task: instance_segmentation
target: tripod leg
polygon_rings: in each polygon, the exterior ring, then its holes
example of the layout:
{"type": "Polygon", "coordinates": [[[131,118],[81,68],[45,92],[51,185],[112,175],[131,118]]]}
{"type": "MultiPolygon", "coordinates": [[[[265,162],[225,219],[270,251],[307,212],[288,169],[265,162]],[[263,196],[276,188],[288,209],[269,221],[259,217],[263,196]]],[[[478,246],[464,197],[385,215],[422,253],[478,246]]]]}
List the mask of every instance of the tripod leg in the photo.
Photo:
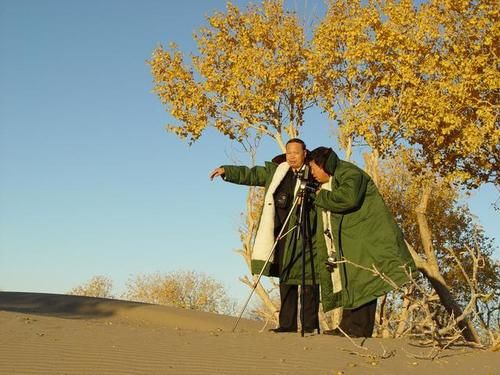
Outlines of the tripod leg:
{"type": "Polygon", "coordinates": [[[315,276],[314,262],[312,240],[312,231],[310,226],[308,201],[307,196],[303,197],[299,213],[300,232],[302,239],[302,273],[301,296],[301,335],[304,336],[305,324],[306,321],[305,316],[306,309],[310,315],[307,316],[308,319],[312,319],[314,320],[317,332],[320,333],[318,313],[319,307],[319,297],[316,291],[317,287],[315,276]],[[306,275],[306,254],[308,250],[311,269],[312,286],[306,286],[305,273],[306,275]],[[308,297],[306,303],[305,292],[306,288],[308,288],[308,297]],[[309,304],[305,309],[305,303],[309,304]]]}
{"type": "MultiPolygon", "coordinates": [[[[313,305],[312,314],[314,314],[314,319],[316,323],[315,326],[318,334],[320,334],[319,309],[320,294],[319,293],[319,285],[318,285],[315,277],[315,273],[314,256],[312,242],[312,223],[307,219],[306,226],[307,236],[308,242],[310,261],[312,280],[313,292],[312,290],[313,296],[311,302],[313,305]]],[[[315,221],[313,225],[318,225],[315,221]]]]}
{"type": "Polygon", "coordinates": [[[237,320],[232,330],[233,333],[237,327],[246,308],[254,292],[258,285],[266,267],[274,253],[276,247],[279,240],[290,232],[291,230],[283,234],[284,231],[287,226],[292,213],[297,204],[299,200],[299,196],[297,196],[286,218],[276,239],[270,252],[268,257],[265,262],[258,276],[256,281],[254,282],[253,287],[246,301],[241,310],[237,320]]]}
{"type": "Polygon", "coordinates": [[[305,207],[305,199],[303,199],[299,212],[300,217],[299,218],[299,233],[301,234],[302,242],[301,257],[302,263],[301,261],[302,270],[301,291],[300,295],[301,313],[301,336],[304,337],[305,327],[305,310],[304,306],[305,300],[305,283],[306,285],[305,277],[306,263],[305,258],[307,242],[306,232],[304,224],[305,222],[304,217],[305,207]]]}

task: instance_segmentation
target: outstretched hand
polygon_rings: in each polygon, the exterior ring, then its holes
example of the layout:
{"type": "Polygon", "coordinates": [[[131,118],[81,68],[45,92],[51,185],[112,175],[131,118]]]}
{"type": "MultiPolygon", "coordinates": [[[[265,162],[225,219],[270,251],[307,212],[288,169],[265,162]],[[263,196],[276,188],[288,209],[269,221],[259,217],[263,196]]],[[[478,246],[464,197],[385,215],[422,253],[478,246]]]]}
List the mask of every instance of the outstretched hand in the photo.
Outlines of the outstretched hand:
{"type": "Polygon", "coordinates": [[[218,167],[212,171],[210,175],[210,179],[212,180],[216,177],[221,176],[223,176],[225,172],[223,167],[218,167]]]}

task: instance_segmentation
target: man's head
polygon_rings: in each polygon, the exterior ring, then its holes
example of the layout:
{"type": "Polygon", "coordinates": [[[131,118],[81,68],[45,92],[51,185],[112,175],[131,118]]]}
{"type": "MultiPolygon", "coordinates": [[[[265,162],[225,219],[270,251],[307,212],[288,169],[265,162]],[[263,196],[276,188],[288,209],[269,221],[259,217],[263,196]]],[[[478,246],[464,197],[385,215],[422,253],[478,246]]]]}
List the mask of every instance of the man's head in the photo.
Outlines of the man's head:
{"type": "Polygon", "coordinates": [[[327,170],[326,165],[328,159],[333,152],[331,148],[322,147],[318,147],[311,152],[309,156],[309,164],[311,168],[311,172],[316,180],[321,183],[325,183],[329,181],[330,175],[327,170]]]}
{"type": "Polygon", "coordinates": [[[297,138],[293,138],[288,141],[286,145],[286,160],[293,170],[297,170],[301,168],[305,162],[306,156],[306,145],[302,140],[297,138]]]}

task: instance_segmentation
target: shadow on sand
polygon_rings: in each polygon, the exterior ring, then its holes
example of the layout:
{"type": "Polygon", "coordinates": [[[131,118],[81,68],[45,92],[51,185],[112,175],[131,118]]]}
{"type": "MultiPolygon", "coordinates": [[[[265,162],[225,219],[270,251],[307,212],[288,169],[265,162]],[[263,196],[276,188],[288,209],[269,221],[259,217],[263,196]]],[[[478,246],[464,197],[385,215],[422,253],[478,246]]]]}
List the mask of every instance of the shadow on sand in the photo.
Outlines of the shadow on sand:
{"type": "Polygon", "coordinates": [[[52,316],[63,318],[81,319],[111,317],[116,314],[118,310],[129,309],[144,306],[145,304],[126,301],[89,297],[66,295],[36,293],[14,292],[0,292],[0,311],[5,311],[52,316]]]}

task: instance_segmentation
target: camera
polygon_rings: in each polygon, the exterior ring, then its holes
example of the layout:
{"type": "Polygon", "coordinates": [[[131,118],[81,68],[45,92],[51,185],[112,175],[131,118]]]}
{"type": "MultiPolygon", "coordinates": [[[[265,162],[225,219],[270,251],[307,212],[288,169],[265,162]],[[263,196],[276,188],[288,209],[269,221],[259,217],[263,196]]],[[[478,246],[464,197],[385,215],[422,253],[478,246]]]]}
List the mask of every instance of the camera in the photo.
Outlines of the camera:
{"type": "Polygon", "coordinates": [[[299,190],[302,191],[316,192],[320,187],[320,183],[311,178],[310,179],[309,173],[310,167],[306,164],[303,169],[302,169],[296,173],[297,177],[300,181],[300,185],[299,190]]]}

